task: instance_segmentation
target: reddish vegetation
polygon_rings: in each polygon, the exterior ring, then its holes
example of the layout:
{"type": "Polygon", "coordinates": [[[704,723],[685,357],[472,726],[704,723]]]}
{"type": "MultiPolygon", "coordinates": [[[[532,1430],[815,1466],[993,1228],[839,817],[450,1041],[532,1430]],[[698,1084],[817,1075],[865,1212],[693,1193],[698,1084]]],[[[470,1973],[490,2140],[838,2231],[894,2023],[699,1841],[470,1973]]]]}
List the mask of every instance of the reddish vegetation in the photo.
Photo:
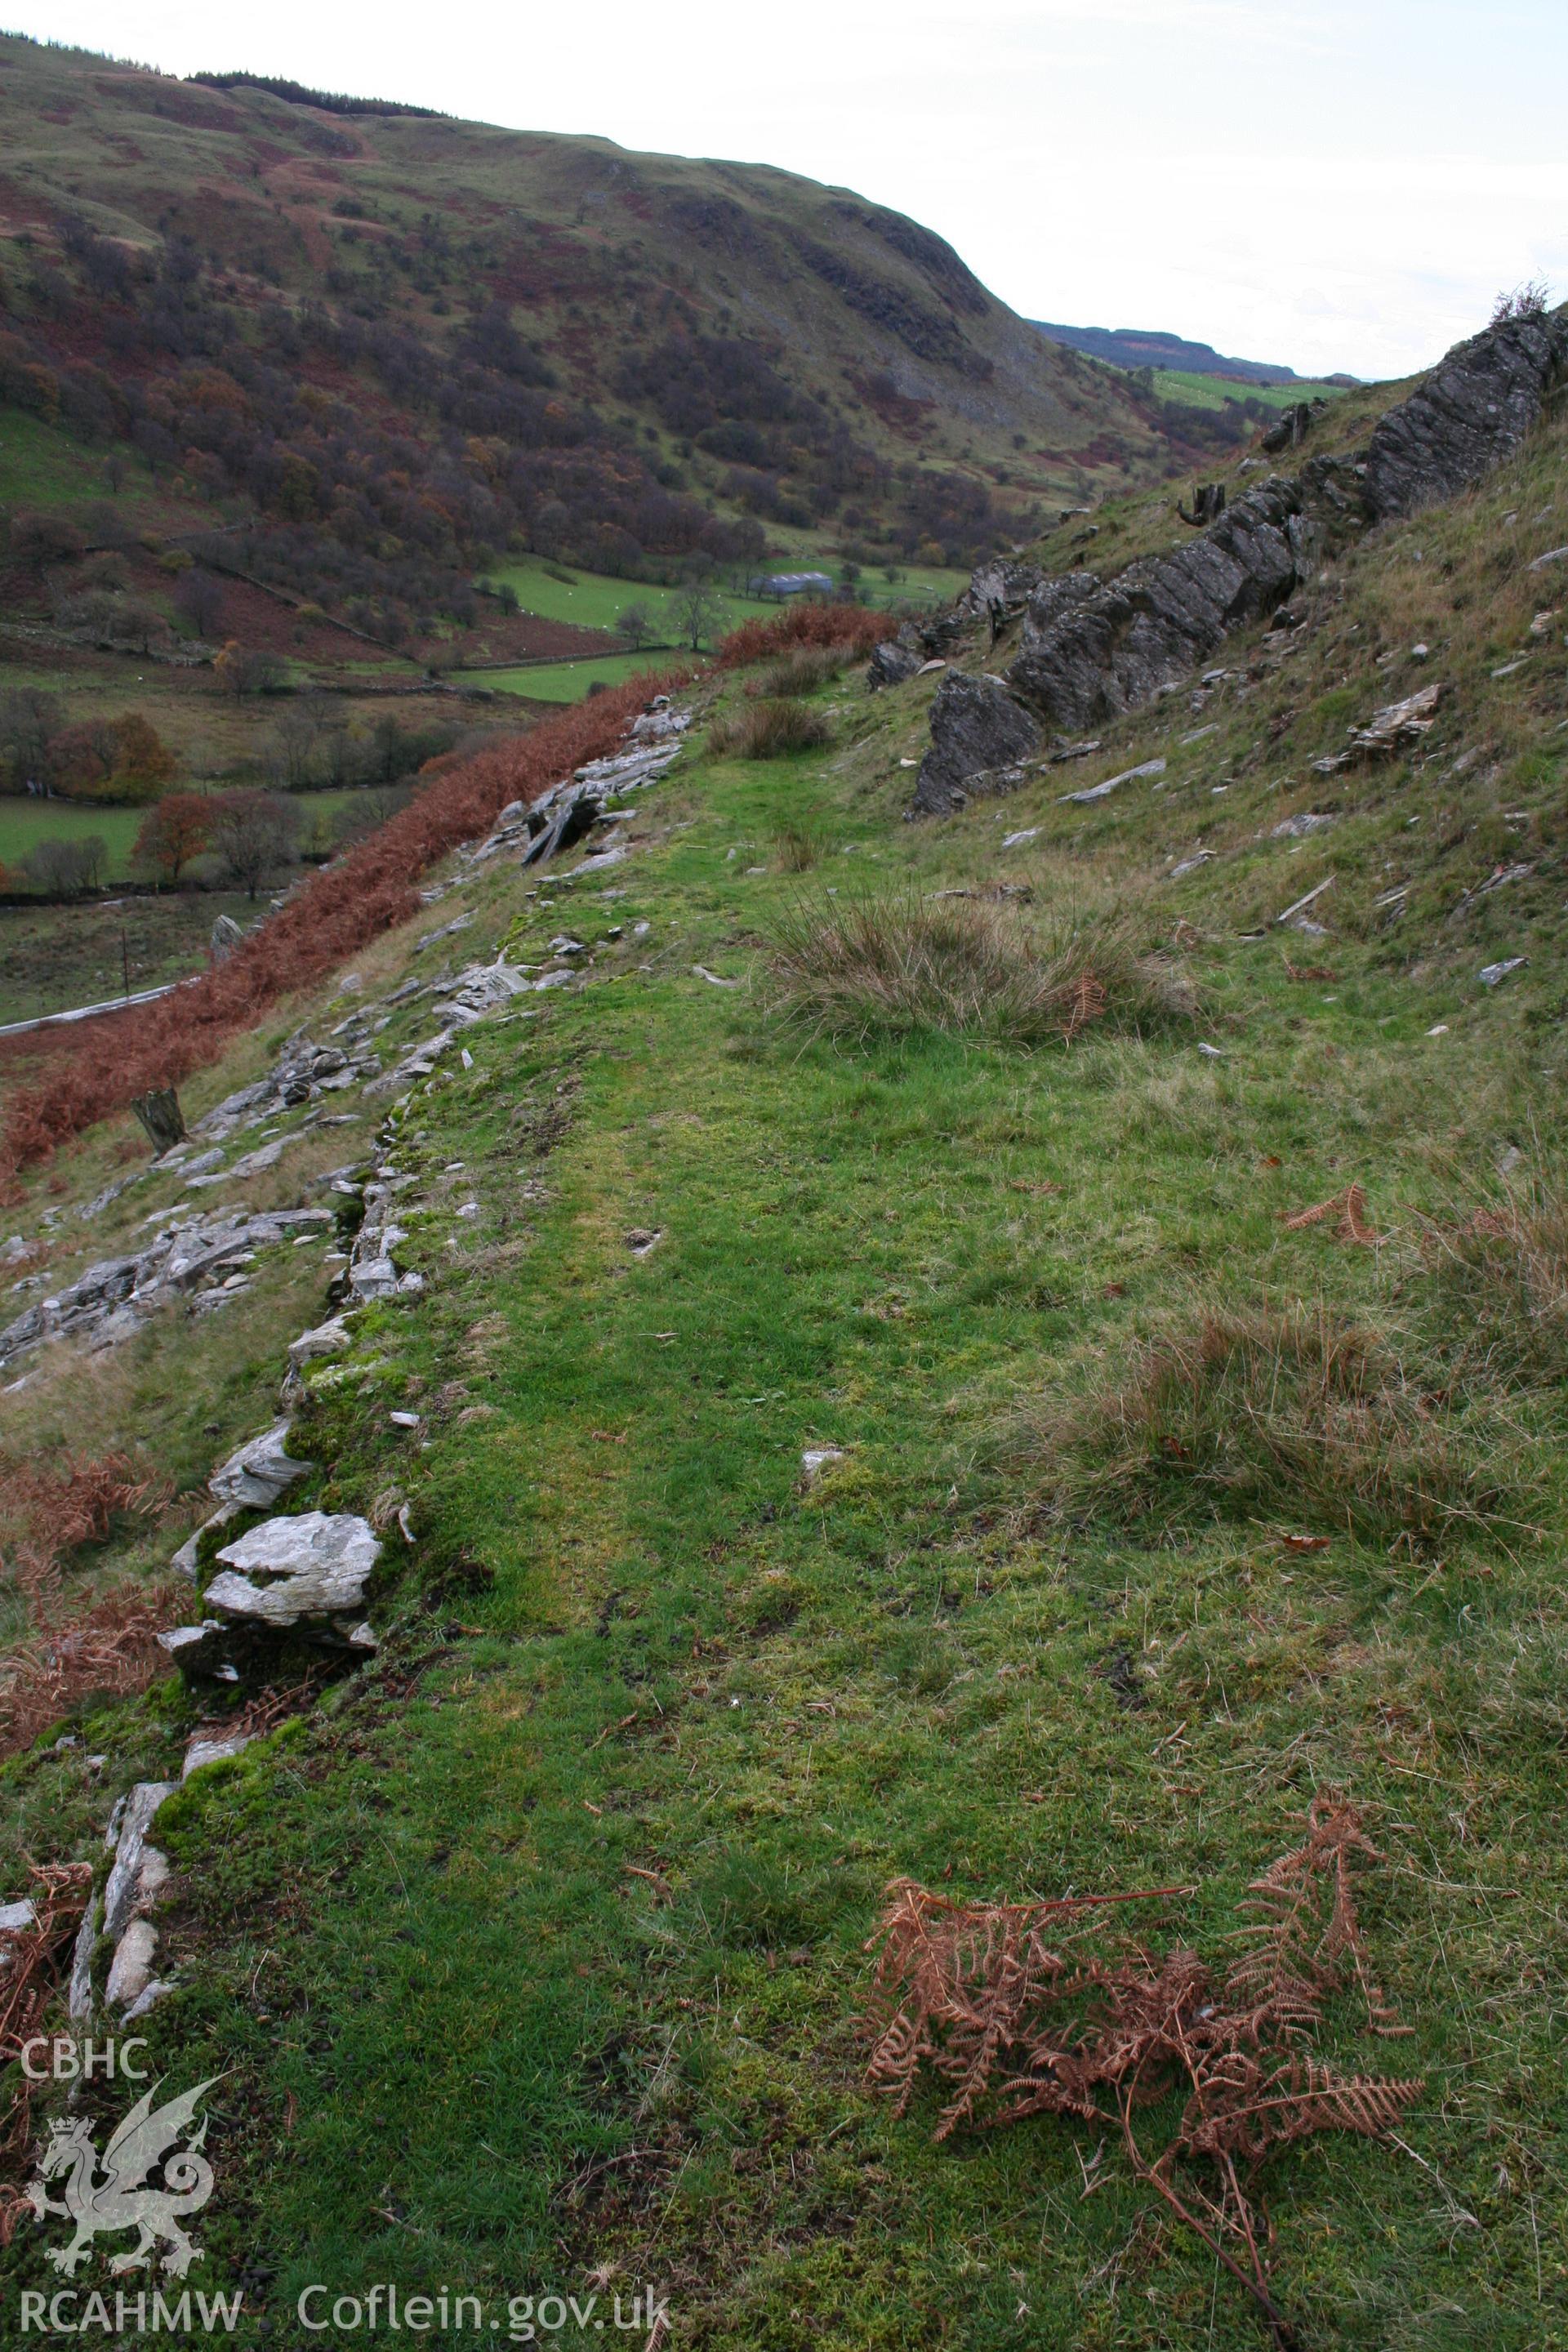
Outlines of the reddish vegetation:
{"type": "Polygon", "coordinates": [[[149,1089],[175,1084],[217,1058],[227,1040],[289,992],[309,983],[418,908],[416,880],[432,863],[486,831],[499,810],[512,800],[530,801],[576,765],[614,750],[630,716],[642,708],[658,681],[642,679],[587,700],[529,732],[434,773],[428,787],[372,838],[311,879],[225,963],[160,1001],[100,1025],[45,1066],[35,1084],[18,1090],[9,1107],[0,1164],[14,1170],[50,1156],[60,1145],[149,1089]]]}
{"type": "MultiPolygon", "coordinates": [[[[91,1889],[91,1864],[83,1863],[33,1867],[31,1895],[36,1925],[8,1938],[8,1965],[0,1978],[0,2064],[13,2079],[0,2118],[0,2165],[8,2173],[24,2173],[30,2153],[30,2123],[34,2084],[16,2063],[28,2042],[37,2034],[69,1959],[74,1936],[91,1889]]],[[[30,2210],[29,2200],[9,2179],[0,2189],[0,2245],[8,2245],[21,2214],[30,2210]]]]}
{"type": "Polygon", "coordinates": [[[14,1649],[0,1658],[0,1758],[17,1753],[85,1696],[141,1689],[168,1665],[154,1638],[176,1596],[173,1588],[114,1590],[74,1617],[62,1613],[61,1566],[66,1557],[86,1544],[104,1542],[118,1517],[157,1517],[170,1500],[167,1483],[138,1475],[139,1465],[121,1452],[87,1460],[66,1458],[59,1471],[25,1461],[0,1465],[0,1528],[5,1544],[0,1564],[25,1606],[28,1631],[14,1649]]]}
{"type": "Polygon", "coordinates": [[[798,646],[846,647],[866,653],[892,633],[888,617],[857,605],[803,604],[789,608],[775,618],[749,620],[721,639],[717,649],[718,665],[724,669],[737,668],[798,646]]]}
{"type": "MultiPolygon", "coordinates": [[[[418,908],[416,881],[432,864],[486,831],[501,807],[515,800],[531,801],[577,765],[615,750],[628,720],[661,686],[658,677],[643,677],[586,700],[521,736],[465,759],[452,757],[429,763],[426,789],[369,840],[316,876],[223,964],[156,1003],[81,1028],[11,1100],[0,1150],[0,1175],[47,1159],[70,1139],[149,1089],[175,1085],[217,1058],[228,1039],[289,992],[309,984],[418,908]]],[[[800,645],[837,646],[866,651],[887,633],[887,617],[850,605],[805,605],[766,620],[750,620],[720,642],[717,665],[729,670],[800,645]]],[[[690,672],[672,671],[662,683],[675,685],[690,672]]]]}

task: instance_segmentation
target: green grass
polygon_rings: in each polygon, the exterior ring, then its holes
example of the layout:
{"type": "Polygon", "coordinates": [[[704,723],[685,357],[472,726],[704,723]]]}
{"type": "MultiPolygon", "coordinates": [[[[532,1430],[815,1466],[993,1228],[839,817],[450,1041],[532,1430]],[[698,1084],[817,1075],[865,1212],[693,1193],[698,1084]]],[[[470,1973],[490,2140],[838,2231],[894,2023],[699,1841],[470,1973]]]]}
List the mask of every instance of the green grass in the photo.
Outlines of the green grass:
{"type": "MultiPolygon", "coordinates": [[[[1564,1614],[1560,1183],[1546,1149],[1563,1123],[1556,671],[1490,678],[1486,645],[1519,632],[1562,458],[1549,440],[1463,507],[1388,531],[1338,568],[1321,632],[1292,655],[1243,640],[1204,721],[1166,703],[1116,723],[1074,787],[1162,751],[1167,773],[1087,809],[1061,803],[1059,769],[944,824],[900,822],[931,686],[818,697],[832,744],[767,763],[689,752],[637,805],[635,856],[601,882],[480,868],[452,960],[584,941],[595,984],[488,1024],[394,1122],[423,1301],[373,1309],[353,1360],[313,1382],[297,1423],[321,1507],[409,1511],[417,1544],[389,1553],[375,1665],[159,1819],[181,1885],[164,1926],[181,1988],[148,2021],[154,2063],[185,2082],[221,2073],[205,2284],[247,2271],[286,2342],[300,2286],[582,2294],[592,2273],[668,2289],[677,2342],[743,2352],[1251,2351],[1256,2323],[1196,2242],[1151,2224],[1111,2144],[1091,2195],[1098,2134],[1049,2119],[934,2147],[931,2095],[900,2122],[860,2084],[868,1937],[888,1879],[905,1872],[958,1899],[1190,1886],[1139,1920],[1150,1942],[1220,1952],[1247,1885],[1324,1788],[1352,1794],[1388,1857],[1367,1906],[1379,1983],[1414,2030],[1385,2063],[1426,2083],[1396,2150],[1344,2137],[1280,2162],[1272,2196],[1279,2296],[1315,2352],[1531,2352],[1568,2344],[1561,2048],[1564,1614]],[[921,1000],[833,1038],[784,1024],[763,982],[769,940],[843,929],[846,899],[904,904],[1004,883],[1041,927],[1130,922],[1190,967],[1203,1019],[1033,1045],[921,1000]],[[1345,1512],[1343,1407],[1389,1397],[1424,1446],[1504,1429],[1491,1465],[1526,1464],[1500,1527],[1345,1512]],[[1418,618],[1439,643],[1454,709],[1421,754],[1317,793],[1306,762],[1390,681],[1360,649],[1404,642],[1418,618]],[[1334,798],[1332,936],[1237,937],[1328,867],[1279,817],[1334,798]],[[1304,1316],[1395,1351],[1316,1403],[1304,1316]],[[1544,875],[1455,914],[1516,824],[1544,875]],[[1362,1181],[1377,1249],[1287,1218],[1362,1181]],[[1230,1320],[1200,1364],[1140,1351],[1222,1307],[1230,1320]],[[1539,1202],[1526,1266],[1498,1231],[1506,1185],[1539,1202]],[[1524,940],[1533,961],[1510,989],[1479,985],[1479,962],[1524,940]],[[1485,1206],[1487,1246],[1435,1248],[1485,1206]],[[1169,883],[1167,861],[1204,840],[1214,863],[1169,883]],[[1410,911],[1392,924],[1376,899],[1410,873],[1410,911]],[[827,1444],[844,1458],[807,1486],[801,1451],[827,1444]],[[1018,1465],[1021,1416],[1055,1451],[1018,1465]]],[[[176,1766],[189,1707],[169,1688],[0,1773],[5,1886],[32,1852],[91,1851],[114,1784],[176,1766]]],[[[201,1369],[163,1381],[153,1458],[193,1479],[207,1402],[201,1369]]],[[[368,958],[367,995],[429,968],[403,935],[368,958]]],[[[205,1086],[248,1077],[306,1010],[291,1007],[205,1086]]],[[[231,1366],[214,1455],[264,1396],[231,1366]]],[[[9,2286],[49,2283],[29,2228],[1,2260],[9,2286]]],[[[163,1198],[152,1178],[91,1244],[107,1248],[163,1198]]],[[[272,1353],[326,1300],[280,1302],[272,1353]]],[[[428,1033],[417,1005],[398,1011],[378,1051],[428,1033]]],[[[24,1393],[20,1426],[41,1445],[57,1425],[24,1393]]],[[[15,1213],[30,1232],[48,1194],[36,1177],[15,1213]]],[[[102,1181],[104,1134],[74,1181],[102,1181]]]]}
{"type": "MultiPolygon", "coordinates": [[[[0,865],[17,866],[31,848],[46,838],[77,839],[96,835],[105,842],[108,854],[105,879],[110,883],[132,878],[132,850],[146,812],[143,807],[42,800],[29,796],[0,796],[0,865]]],[[[315,821],[328,820],[363,799],[363,795],[344,789],[290,794],[289,803],[299,810],[302,828],[309,832],[315,821]]]]}

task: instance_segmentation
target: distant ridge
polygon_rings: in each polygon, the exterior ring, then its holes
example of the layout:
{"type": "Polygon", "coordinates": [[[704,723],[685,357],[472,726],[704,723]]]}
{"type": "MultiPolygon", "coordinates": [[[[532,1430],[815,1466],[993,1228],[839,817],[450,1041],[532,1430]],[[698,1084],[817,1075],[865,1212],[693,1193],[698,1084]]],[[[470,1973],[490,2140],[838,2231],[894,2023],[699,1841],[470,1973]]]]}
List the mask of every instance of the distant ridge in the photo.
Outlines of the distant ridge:
{"type": "MultiPolygon", "coordinates": [[[[1219,353],[1212,345],[1160,331],[1079,328],[1034,320],[1037,329],[1049,340],[1127,369],[1144,367],[1208,374],[1246,383],[1281,384],[1303,381],[1291,367],[1230,357],[1219,353]]],[[[1350,386],[1359,380],[1345,374],[1310,379],[1350,386]]]]}

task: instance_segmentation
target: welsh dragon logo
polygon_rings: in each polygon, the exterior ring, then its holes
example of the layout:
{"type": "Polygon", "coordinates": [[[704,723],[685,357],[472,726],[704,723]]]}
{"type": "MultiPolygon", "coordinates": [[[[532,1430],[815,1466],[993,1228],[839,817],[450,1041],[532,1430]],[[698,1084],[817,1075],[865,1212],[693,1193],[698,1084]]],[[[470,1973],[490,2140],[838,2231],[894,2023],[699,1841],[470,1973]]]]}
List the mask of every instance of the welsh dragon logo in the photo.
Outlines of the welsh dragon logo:
{"type": "Polygon", "coordinates": [[[49,2249],[47,2259],[60,2272],[70,2276],[87,2260],[96,2236],[134,2229],[140,2233],[135,2246],[112,2257],[109,2267],[114,2274],[149,2266],[157,2243],[167,2245],[160,2268],[183,2278],[193,2261],[205,2258],[181,2226],[182,2218],[200,2211],[212,2193],[215,2173],[202,2153],[208,2120],[190,2131],[199,2101],[218,2077],[213,2077],[153,2111],[154,2084],[119,2124],[103,2155],[102,2170],[87,2118],[56,2119],[41,2152],[38,2173],[29,2186],[29,2202],[39,2219],[57,2214],[74,2222],[75,2235],[68,2247],[49,2249]],[[65,2174],[62,2200],[49,2198],[47,2183],[65,2174]],[[161,2169],[161,2185],[149,2185],[149,2176],[161,2169]]]}

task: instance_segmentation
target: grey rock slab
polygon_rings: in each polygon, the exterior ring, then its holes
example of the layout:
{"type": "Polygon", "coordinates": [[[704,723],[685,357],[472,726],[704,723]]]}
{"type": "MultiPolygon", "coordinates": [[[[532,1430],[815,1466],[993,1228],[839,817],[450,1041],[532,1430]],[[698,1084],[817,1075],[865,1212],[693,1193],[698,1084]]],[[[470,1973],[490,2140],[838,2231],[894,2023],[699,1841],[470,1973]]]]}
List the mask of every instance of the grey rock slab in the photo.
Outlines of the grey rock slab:
{"type": "Polygon", "coordinates": [[[334,1317],[298,1336],[289,1348],[289,1362],[296,1370],[311,1361],[349,1351],[354,1344],[353,1337],[342,1317],[334,1317]]]}
{"type": "Polygon", "coordinates": [[[131,1922],[118,1942],[110,1966],[106,1990],[106,2000],[111,2007],[125,2008],[136,2003],[144,1994],[152,1982],[153,1961],[157,1941],[157,1930],[147,1921],[140,1919],[131,1922]]]}
{"type": "Polygon", "coordinates": [[[122,2011],[122,2023],[129,2024],[146,2015],[160,2000],[176,1988],[171,1979],[154,1979],[145,1984],[144,1988],[122,2011]]]}
{"type": "Polygon", "coordinates": [[[199,1678],[216,1676],[227,1663],[227,1654],[232,1644],[231,1629],[222,1620],[208,1618],[199,1624],[165,1629],[155,1638],[184,1676],[199,1678]]]}
{"type": "Polygon", "coordinates": [[[363,1609],[365,1587],[384,1549],[366,1520],[354,1515],[311,1512],[264,1521],[216,1554],[226,1569],[207,1586],[206,1604],[232,1619],[286,1629],[305,1618],[363,1609]]]}
{"type": "Polygon", "coordinates": [[[237,1450],[208,1479],[209,1491],[219,1503],[244,1508],[269,1509],[290,1486],[316,1466],[312,1462],[289,1456],[286,1447],[291,1423],[286,1419],[237,1450]]]}
{"type": "Polygon", "coordinates": [[[1089,803],[1104,798],[1129,781],[1163,774],[1168,766],[1165,759],[1161,757],[1121,772],[1092,787],[1059,796],[1064,803],[1089,803]]]}
{"type": "Polygon", "coordinates": [[[194,1738],[186,1749],[182,1769],[182,1782],[190,1779],[194,1773],[208,1766],[238,1756],[250,1743],[254,1735],[239,1732],[208,1738],[194,1738]]]}
{"type": "Polygon", "coordinates": [[[89,2016],[92,2007],[91,1961],[98,1935],[101,1910],[100,1897],[95,1890],[91,1895],[82,1917],[73,1947],[72,1961],[68,1982],[67,2012],[73,2021],[89,2016]]]}
{"type": "Polygon", "coordinates": [[[0,1935],[12,1935],[23,1933],[37,1925],[35,1906],[30,1900],[24,1898],[16,1902],[0,1906],[0,1935]]]}
{"type": "Polygon", "coordinates": [[[1386,414],[1373,429],[1366,450],[1363,494],[1367,512],[1373,520],[1414,512],[1425,506],[1453,498],[1517,450],[1538,420],[1548,394],[1568,368],[1568,320],[1559,311],[1539,319],[1505,320],[1452,348],[1408,399],[1386,414]]]}
{"type": "Polygon", "coordinates": [[[115,1858],[104,1893],[104,1932],[118,1938],[135,1908],[147,1834],[156,1812],[176,1785],[172,1782],[144,1782],[132,1788],[121,1818],[114,1848],[115,1858]]]}
{"type": "Polygon", "coordinates": [[[872,652],[866,675],[867,690],[875,691],[903,683],[915,675],[921,667],[919,654],[890,640],[877,646],[872,652]]]}

